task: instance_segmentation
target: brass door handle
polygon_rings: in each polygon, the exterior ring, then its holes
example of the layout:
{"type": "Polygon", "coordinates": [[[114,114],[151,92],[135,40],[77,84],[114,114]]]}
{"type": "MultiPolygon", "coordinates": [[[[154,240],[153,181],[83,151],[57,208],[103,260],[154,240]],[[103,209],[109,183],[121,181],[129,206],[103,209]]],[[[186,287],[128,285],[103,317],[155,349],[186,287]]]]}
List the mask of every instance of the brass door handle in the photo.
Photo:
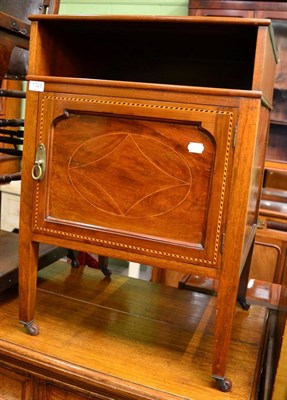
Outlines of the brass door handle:
{"type": "Polygon", "coordinates": [[[43,178],[45,174],[46,160],[46,151],[45,147],[43,143],[40,143],[37,149],[35,161],[34,165],[31,172],[32,177],[34,180],[41,181],[43,178]]]}

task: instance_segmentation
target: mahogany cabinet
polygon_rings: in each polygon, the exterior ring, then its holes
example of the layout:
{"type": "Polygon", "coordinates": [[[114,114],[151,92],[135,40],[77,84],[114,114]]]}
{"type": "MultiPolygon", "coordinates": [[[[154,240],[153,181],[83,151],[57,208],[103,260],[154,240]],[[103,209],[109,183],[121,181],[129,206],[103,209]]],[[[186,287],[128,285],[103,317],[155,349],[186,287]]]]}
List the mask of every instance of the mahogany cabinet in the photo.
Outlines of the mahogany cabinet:
{"type": "Polygon", "coordinates": [[[20,320],[32,336],[38,334],[38,328],[34,321],[38,248],[41,242],[208,277],[219,280],[212,373],[222,391],[230,391],[231,383],[225,375],[235,304],[238,296],[244,303],[250,261],[256,229],[260,190],[262,183],[267,131],[273,91],[273,78],[276,60],[269,20],[217,18],[113,16],[32,16],[26,116],[27,138],[24,145],[20,221],[19,260],[19,286],[20,320]]]}

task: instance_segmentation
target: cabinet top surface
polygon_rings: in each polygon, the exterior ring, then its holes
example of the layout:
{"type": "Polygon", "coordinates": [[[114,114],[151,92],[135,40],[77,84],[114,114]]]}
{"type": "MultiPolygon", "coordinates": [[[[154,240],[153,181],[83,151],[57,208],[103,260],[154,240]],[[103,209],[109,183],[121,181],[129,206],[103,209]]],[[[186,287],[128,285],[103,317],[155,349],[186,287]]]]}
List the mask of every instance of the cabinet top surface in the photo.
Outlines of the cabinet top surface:
{"type": "Polygon", "coordinates": [[[125,23],[128,22],[159,23],[176,23],[199,24],[215,24],[238,25],[267,26],[271,25],[271,20],[267,19],[250,18],[222,17],[211,17],[205,16],[199,17],[165,16],[142,15],[32,15],[28,18],[33,21],[43,21],[52,23],[61,22],[61,23],[66,22],[98,22],[102,21],[121,22],[125,23]]]}

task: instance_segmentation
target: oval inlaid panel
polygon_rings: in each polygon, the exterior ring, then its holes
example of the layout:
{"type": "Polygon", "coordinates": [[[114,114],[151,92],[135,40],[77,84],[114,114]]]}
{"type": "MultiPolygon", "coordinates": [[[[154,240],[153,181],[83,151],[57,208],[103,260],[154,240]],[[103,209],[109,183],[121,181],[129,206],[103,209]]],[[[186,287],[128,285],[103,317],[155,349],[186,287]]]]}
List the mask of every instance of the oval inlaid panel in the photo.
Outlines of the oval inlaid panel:
{"type": "Polygon", "coordinates": [[[100,135],[81,144],[75,151],[70,159],[68,171],[70,180],[77,192],[88,202],[96,208],[111,214],[134,218],[160,215],[166,213],[179,206],[186,198],[190,192],[192,179],[190,170],[182,155],[173,148],[158,140],[142,135],[125,132],[113,132],[108,134],[100,135]]]}

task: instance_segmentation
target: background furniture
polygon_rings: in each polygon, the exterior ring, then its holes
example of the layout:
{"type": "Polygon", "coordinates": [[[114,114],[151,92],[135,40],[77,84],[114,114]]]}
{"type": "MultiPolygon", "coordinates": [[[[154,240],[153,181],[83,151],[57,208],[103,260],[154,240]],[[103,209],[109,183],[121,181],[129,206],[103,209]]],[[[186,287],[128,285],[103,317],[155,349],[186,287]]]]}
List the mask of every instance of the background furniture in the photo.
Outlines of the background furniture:
{"type": "Polygon", "coordinates": [[[60,0],[24,0],[18,1],[0,0],[2,34],[5,35],[2,39],[1,54],[1,72],[0,76],[2,81],[4,76],[10,79],[25,79],[27,73],[28,59],[28,45],[27,38],[29,38],[30,28],[30,22],[28,18],[30,14],[47,14],[45,13],[57,14],[59,10],[60,0]],[[9,36],[9,41],[4,39],[9,36]],[[4,48],[5,50],[5,59],[4,56],[4,48]]]}
{"type": "MultiPolygon", "coordinates": [[[[0,252],[1,256],[0,265],[0,292],[2,292],[18,283],[18,234],[11,232],[0,230],[0,252]]],[[[56,248],[50,245],[42,244],[39,249],[39,258],[37,262],[37,267],[39,270],[51,264],[67,255],[67,250],[62,248],[56,248]]]]}
{"type": "Polygon", "coordinates": [[[260,219],[259,228],[256,235],[256,241],[250,273],[250,277],[253,278],[286,285],[287,281],[287,195],[287,191],[264,188],[260,205],[260,219]]]}
{"type": "MultiPolygon", "coordinates": [[[[283,171],[287,172],[287,135],[286,131],[287,121],[287,50],[286,42],[287,36],[287,3],[284,1],[249,1],[239,0],[235,1],[225,0],[217,0],[213,1],[205,0],[190,0],[189,5],[189,15],[206,16],[231,16],[265,18],[271,18],[275,36],[275,42],[278,53],[278,57],[279,61],[277,65],[275,77],[273,103],[273,109],[271,112],[271,117],[270,132],[265,165],[267,175],[267,179],[271,179],[274,172],[276,178],[278,171],[283,171]]],[[[272,186],[269,181],[268,187],[272,186]]],[[[285,176],[285,185],[286,183],[286,174],[285,176]]]]}
{"type": "Polygon", "coordinates": [[[263,222],[263,229],[258,231],[255,247],[255,255],[251,266],[250,277],[280,284],[286,272],[285,264],[286,256],[286,244],[287,236],[277,223],[272,225],[271,221],[286,224],[287,220],[286,202],[287,184],[287,45],[287,3],[282,1],[243,1],[217,0],[213,1],[203,0],[189,0],[189,16],[221,16],[257,18],[271,18],[279,61],[276,67],[274,88],[273,107],[271,114],[270,129],[265,164],[265,175],[263,183],[263,198],[260,208],[260,218],[263,222]],[[260,253],[268,257],[257,258],[260,253]],[[266,216],[266,211],[269,215],[267,223],[266,216]],[[280,207],[279,215],[275,215],[280,207]]]}
{"type": "Polygon", "coordinates": [[[270,105],[273,91],[272,78],[275,67],[275,56],[268,20],[244,20],[240,19],[71,16],[33,16],[31,42],[32,52],[29,66],[26,122],[30,133],[24,148],[21,205],[19,257],[20,300],[20,320],[31,335],[39,332],[34,320],[38,247],[39,243],[51,243],[98,254],[201,275],[219,279],[212,372],[221,390],[230,391],[231,384],[225,373],[235,305],[238,297],[244,305],[249,267],[256,227],[270,105]]]}
{"type": "Polygon", "coordinates": [[[1,220],[0,225],[1,229],[10,232],[19,230],[20,201],[21,181],[16,181],[9,184],[0,185],[1,198],[1,220]]]}
{"type": "Polygon", "coordinates": [[[28,54],[30,27],[30,22],[27,17],[31,14],[48,13],[58,13],[60,0],[24,0],[18,1],[0,0],[0,37],[1,41],[0,50],[0,117],[0,161],[2,168],[0,166],[0,184],[6,182],[13,180],[20,179],[20,160],[22,152],[20,147],[23,143],[23,133],[24,120],[20,118],[21,101],[25,96],[25,91],[22,91],[22,81],[24,81],[26,76],[28,63],[28,54]]]}
{"type": "MultiPolygon", "coordinates": [[[[24,120],[20,118],[21,101],[25,96],[25,92],[20,90],[23,81],[26,77],[28,62],[28,54],[30,30],[30,23],[27,17],[32,13],[58,12],[59,6],[59,0],[14,1],[0,0],[0,87],[0,143],[0,187],[2,192],[1,213],[1,228],[0,243],[1,251],[0,274],[0,291],[17,283],[18,279],[18,237],[10,232],[19,228],[20,186],[19,178],[21,180],[20,163],[22,151],[20,147],[23,143],[23,133],[24,120]],[[1,185],[1,184],[16,180],[12,185],[1,185]]],[[[38,264],[39,269],[68,254],[65,249],[45,245],[40,248],[38,264]]],[[[78,265],[74,252],[68,251],[73,266],[78,265]]]]}
{"type": "MultiPolygon", "coordinates": [[[[20,156],[8,154],[15,149],[14,140],[11,140],[11,135],[2,135],[8,132],[7,131],[6,128],[0,127],[0,136],[2,130],[1,142],[0,140],[2,152],[0,152],[0,176],[4,174],[11,174],[20,171],[20,156]],[[7,149],[7,153],[5,153],[4,149],[7,149]]],[[[0,115],[1,121],[10,119],[14,118],[19,119],[21,114],[20,100],[9,97],[0,97],[0,115]]],[[[22,81],[8,80],[4,79],[1,86],[0,93],[3,93],[3,91],[17,91],[21,90],[22,86],[22,81]]],[[[18,128],[9,128],[12,130],[16,130],[18,128]]]]}
{"type": "Polygon", "coordinates": [[[282,287],[280,299],[280,312],[277,324],[277,341],[278,345],[277,352],[278,363],[275,365],[277,366],[275,376],[273,393],[272,394],[272,399],[285,399],[287,391],[286,372],[287,341],[287,317],[286,319],[287,311],[287,287],[286,282],[282,287]]]}
{"type": "MultiPolygon", "coordinates": [[[[0,78],[0,96],[0,141],[1,145],[0,158],[0,170],[1,174],[9,174],[19,171],[19,154],[15,149],[11,148],[13,144],[14,131],[14,127],[9,131],[6,130],[7,125],[15,125],[13,124],[15,117],[18,121],[20,114],[20,103],[9,98],[5,99],[6,93],[12,89],[19,90],[19,82],[14,83],[4,80],[5,75],[7,71],[11,55],[15,47],[27,49],[29,42],[29,25],[21,21],[2,12],[2,3],[0,2],[0,78]],[[11,140],[10,146],[7,141],[11,140]]],[[[16,135],[16,141],[18,140],[16,135]]]]}

